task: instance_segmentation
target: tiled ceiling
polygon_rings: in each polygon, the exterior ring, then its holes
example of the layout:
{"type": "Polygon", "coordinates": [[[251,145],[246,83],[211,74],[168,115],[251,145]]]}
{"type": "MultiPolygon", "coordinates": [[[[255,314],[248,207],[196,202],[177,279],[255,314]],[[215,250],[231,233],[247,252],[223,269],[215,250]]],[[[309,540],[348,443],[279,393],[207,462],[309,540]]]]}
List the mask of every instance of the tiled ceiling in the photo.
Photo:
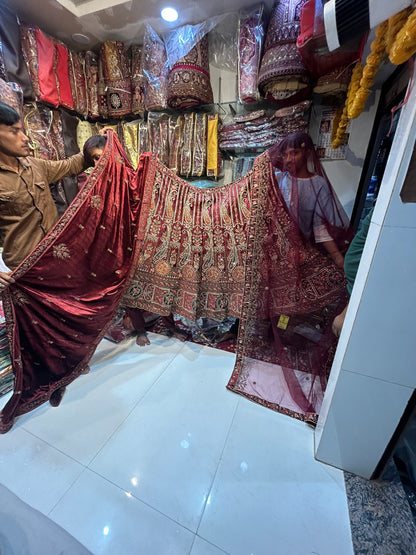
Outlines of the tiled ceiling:
{"type": "MultiPolygon", "coordinates": [[[[91,0],[0,0],[6,2],[17,14],[21,19],[38,26],[43,30],[53,36],[60,39],[73,48],[78,49],[93,48],[105,40],[122,40],[127,45],[141,42],[144,34],[144,23],[149,23],[158,33],[162,34],[182,25],[199,23],[211,17],[255,6],[257,3],[250,0],[91,0]],[[173,24],[168,24],[161,19],[160,12],[165,6],[174,7],[179,11],[179,19],[173,24]],[[89,45],[76,43],[71,37],[76,33],[86,35],[90,40],[89,45]]],[[[265,0],[266,9],[270,11],[274,0],[265,0]]]]}

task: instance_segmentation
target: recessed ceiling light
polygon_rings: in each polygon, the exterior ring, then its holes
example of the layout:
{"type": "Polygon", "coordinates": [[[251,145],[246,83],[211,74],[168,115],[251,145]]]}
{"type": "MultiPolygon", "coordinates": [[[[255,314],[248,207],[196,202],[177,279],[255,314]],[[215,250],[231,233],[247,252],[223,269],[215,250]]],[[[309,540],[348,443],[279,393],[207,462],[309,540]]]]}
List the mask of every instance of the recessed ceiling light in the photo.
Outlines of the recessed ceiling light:
{"type": "Polygon", "coordinates": [[[178,18],[178,14],[177,10],[173,8],[168,7],[161,10],[161,16],[165,21],[169,22],[173,22],[177,20],[178,18]]]}
{"type": "Polygon", "coordinates": [[[81,33],[76,33],[72,34],[72,39],[76,42],[82,44],[88,44],[90,43],[90,39],[88,36],[81,33]]]}

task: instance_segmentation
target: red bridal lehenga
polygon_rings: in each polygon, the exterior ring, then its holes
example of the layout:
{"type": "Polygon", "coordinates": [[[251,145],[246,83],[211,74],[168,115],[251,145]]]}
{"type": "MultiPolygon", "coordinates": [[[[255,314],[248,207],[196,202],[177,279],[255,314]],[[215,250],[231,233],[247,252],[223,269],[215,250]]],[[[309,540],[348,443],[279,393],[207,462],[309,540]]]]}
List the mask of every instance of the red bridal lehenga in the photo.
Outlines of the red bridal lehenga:
{"type": "Polygon", "coordinates": [[[263,405],[303,420],[317,420],[336,343],[331,331],[332,318],[344,308],[346,300],[344,275],[327,256],[305,239],[288,210],[276,182],[268,152],[259,156],[250,172],[234,183],[213,189],[199,189],[181,179],[150,153],[142,154],[136,173],[132,169],[112,132],[104,153],[82,190],[61,219],[34,251],[13,273],[16,283],[7,289],[3,297],[15,376],[15,391],[1,414],[0,431],[8,431],[16,415],[23,414],[49,399],[53,391],[75,379],[84,369],[115,313],[119,303],[163,315],[176,314],[195,320],[200,317],[221,319],[230,316],[240,318],[235,367],[227,387],[263,405]]]}
{"type": "Polygon", "coordinates": [[[327,255],[306,240],[287,208],[274,176],[269,155],[267,151],[256,159],[253,169],[236,182],[210,190],[196,188],[169,170],[150,154],[145,154],[142,159],[148,159],[146,181],[152,183],[153,187],[144,187],[149,213],[141,212],[139,235],[143,240],[135,274],[123,302],[126,306],[148,310],[161,315],[176,314],[195,320],[201,317],[221,319],[232,316],[240,319],[235,368],[227,387],[263,405],[303,420],[315,422],[320,408],[336,345],[336,339],[331,330],[332,319],[346,304],[345,276],[327,255]]]}
{"type": "MultiPolygon", "coordinates": [[[[13,395],[1,412],[0,433],[11,428],[15,417],[31,410],[50,399],[54,391],[70,383],[83,371],[116,312],[131,268],[135,266],[139,246],[132,223],[136,222],[142,205],[142,182],[138,180],[116,137],[110,133],[104,153],[83,188],[62,217],[33,251],[12,274],[16,282],[3,292],[2,297],[15,380],[13,395]]],[[[141,167],[140,171],[146,173],[146,168],[141,167]]]]}

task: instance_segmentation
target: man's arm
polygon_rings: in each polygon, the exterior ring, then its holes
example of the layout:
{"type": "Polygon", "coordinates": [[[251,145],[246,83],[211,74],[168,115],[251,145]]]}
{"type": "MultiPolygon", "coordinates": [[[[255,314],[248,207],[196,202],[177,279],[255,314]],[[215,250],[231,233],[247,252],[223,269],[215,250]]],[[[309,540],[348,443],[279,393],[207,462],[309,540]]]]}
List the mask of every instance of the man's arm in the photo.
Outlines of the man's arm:
{"type": "Polygon", "coordinates": [[[47,173],[47,177],[48,183],[51,183],[69,175],[76,175],[83,171],[85,163],[83,153],[79,153],[67,159],[58,161],[43,161],[47,173]]]}

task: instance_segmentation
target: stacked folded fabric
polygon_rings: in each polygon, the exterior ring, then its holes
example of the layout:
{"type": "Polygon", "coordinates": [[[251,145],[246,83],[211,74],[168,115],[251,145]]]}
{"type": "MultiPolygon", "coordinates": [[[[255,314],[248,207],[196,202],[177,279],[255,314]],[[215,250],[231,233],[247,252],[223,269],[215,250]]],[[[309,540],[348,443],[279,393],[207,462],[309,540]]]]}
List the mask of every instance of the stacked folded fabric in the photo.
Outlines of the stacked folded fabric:
{"type": "Polygon", "coordinates": [[[305,113],[308,109],[310,105],[310,101],[302,101],[294,106],[283,108],[268,116],[264,110],[259,110],[243,115],[235,115],[232,123],[223,126],[220,135],[220,148],[225,150],[250,151],[260,151],[274,144],[289,133],[306,130],[308,122],[305,118],[305,113]]]}

